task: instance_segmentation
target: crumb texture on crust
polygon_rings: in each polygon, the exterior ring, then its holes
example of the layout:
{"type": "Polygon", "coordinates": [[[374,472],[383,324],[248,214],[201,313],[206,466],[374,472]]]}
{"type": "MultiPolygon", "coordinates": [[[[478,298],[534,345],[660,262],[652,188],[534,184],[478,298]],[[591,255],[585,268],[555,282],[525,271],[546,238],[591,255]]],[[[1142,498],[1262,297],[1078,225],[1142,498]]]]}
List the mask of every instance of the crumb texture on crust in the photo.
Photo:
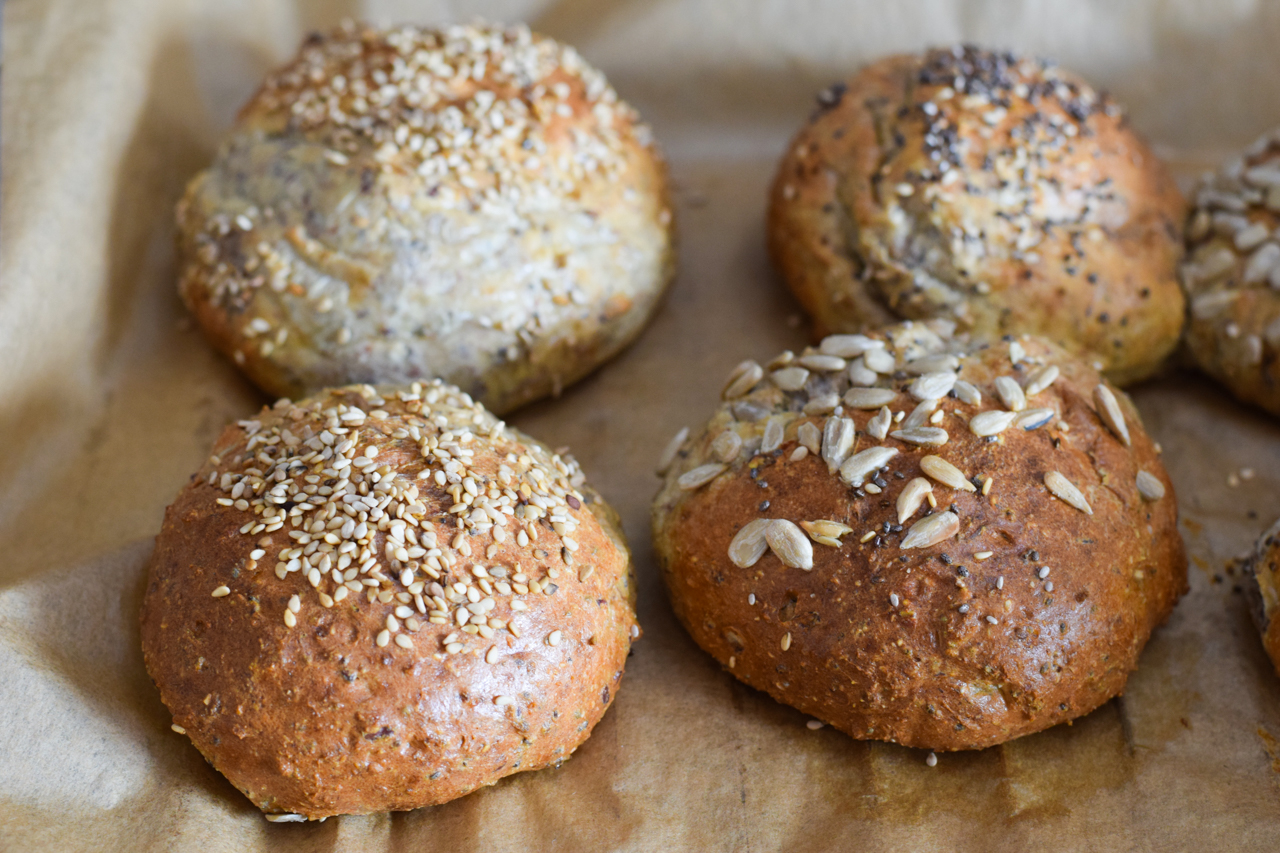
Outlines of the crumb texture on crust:
{"type": "Polygon", "coordinates": [[[1261,535],[1250,553],[1237,560],[1238,567],[1242,569],[1245,580],[1244,587],[1251,614],[1262,638],[1263,646],[1280,676],[1280,617],[1280,569],[1280,520],[1278,520],[1261,535]]]}
{"type": "Polygon", "coordinates": [[[1244,152],[1228,161],[1219,171],[1207,175],[1200,181],[1186,232],[1187,255],[1180,271],[1189,306],[1187,344],[1200,368],[1223,384],[1239,399],[1280,416],[1280,236],[1280,134],[1272,132],[1261,137],[1244,152]]]}
{"type": "Polygon", "coordinates": [[[976,338],[994,340],[1007,333],[1043,334],[1125,384],[1151,374],[1176,346],[1184,319],[1184,301],[1176,280],[1185,205],[1169,173],[1128,125],[1118,105],[1076,76],[1046,62],[959,45],[880,60],[820,95],[818,109],[783,157],[772,189],[769,231],[771,252],[784,278],[822,333],[863,331],[903,319],[951,318],[976,338]]]}
{"type": "Polygon", "coordinates": [[[586,484],[575,462],[508,427],[456,388],[436,382],[398,388],[353,386],[274,406],[225,430],[205,463],[168,510],[152,561],[141,621],[145,664],[175,722],[204,756],[257,806],[268,813],[321,817],[413,808],[445,802],[510,774],[562,763],[588,736],[616,694],[631,641],[638,635],[629,554],[615,515],[586,484]]]}
{"type": "Polygon", "coordinates": [[[672,229],[665,166],[645,124],[574,50],[519,26],[374,29],[351,26],[306,41],[294,61],[270,76],[244,109],[212,166],[192,181],[178,209],[181,294],[214,344],[271,394],[292,396],[350,382],[402,382],[439,377],[458,385],[499,413],[559,390],[619,351],[642,329],[673,273],[672,229]]]}
{"type": "Polygon", "coordinates": [[[799,354],[787,351],[769,363],[742,362],[726,383],[722,403],[705,428],[681,435],[660,461],[665,481],[652,506],[655,550],[676,614],[697,643],[741,680],[856,737],[945,750],[987,747],[1080,716],[1121,692],[1143,646],[1186,589],[1186,562],[1172,485],[1132,403],[1091,368],[1042,338],[1020,335],[992,344],[971,344],[946,321],[904,323],[873,334],[834,335],[799,354]]]}

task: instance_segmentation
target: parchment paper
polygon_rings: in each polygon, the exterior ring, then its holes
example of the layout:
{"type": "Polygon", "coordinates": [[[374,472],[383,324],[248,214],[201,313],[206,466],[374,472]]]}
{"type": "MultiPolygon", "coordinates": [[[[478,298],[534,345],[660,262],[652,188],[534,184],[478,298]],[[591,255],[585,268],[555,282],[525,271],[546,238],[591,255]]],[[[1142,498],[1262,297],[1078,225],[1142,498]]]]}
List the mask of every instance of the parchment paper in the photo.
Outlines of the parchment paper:
{"type": "Polygon", "coordinates": [[[806,728],[806,717],[738,684],[695,647],[674,621],[652,565],[647,518],[655,457],[677,428],[704,420],[726,372],[743,357],[765,358],[805,340],[798,312],[769,269],[762,245],[765,189],[777,157],[822,87],[881,54],[963,39],[1053,56],[1117,94],[1136,123],[1187,176],[1280,121],[1280,3],[1147,0],[1048,3],[758,0],[390,2],[244,0],[10,0],[4,11],[0,176],[0,850],[481,850],[1280,850],[1280,686],[1223,564],[1280,513],[1280,423],[1241,407],[1193,373],[1175,372],[1134,392],[1176,481],[1192,563],[1190,593],[1147,649],[1125,695],[1078,722],[979,753],[944,755],[929,769],[924,753],[806,728]],[[171,211],[185,181],[208,161],[237,107],[307,31],[351,14],[379,22],[468,20],[520,20],[577,45],[648,118],[669,153],[677,190],[682,259],[679,277],[659,316],[634,347],[562,398],[517,413],[514,423],[555,446],[568,445],[623,517],[637,557],[645,638],[637,645],[616,703],[587,744],[561,769],[521,775],[438,809],[271,826],[177,734],[142,668],[136,620],[147,556],[164,510],[225,422],[250,413],[264,401],[191,330],[175,294],[171,211]]]}

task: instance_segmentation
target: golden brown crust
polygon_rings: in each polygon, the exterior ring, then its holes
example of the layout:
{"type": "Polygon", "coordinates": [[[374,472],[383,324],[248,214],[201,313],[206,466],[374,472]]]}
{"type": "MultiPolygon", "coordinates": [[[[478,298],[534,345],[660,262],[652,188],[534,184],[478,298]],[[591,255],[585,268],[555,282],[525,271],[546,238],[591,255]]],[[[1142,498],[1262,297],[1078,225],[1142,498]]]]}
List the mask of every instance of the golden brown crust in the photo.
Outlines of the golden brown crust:
{"type": "Polygon", "coordinates": [[[1187,344],[1198,365],[1239,399],[1280,416],[1280,242],[1274,235],[1280,224],[1280,140],[1275,133],[1264,135],[1241,155],[1233,158],[1200,185],[1187,230],[1187,257],[1181,271],[1189,306],[1187,344]]]}
{"type": "Polygon", "coordinates": [[[246,106],[213,166],[192,181],[178,208],[181,293],[213,344],[270,394],[290,397],[344,383],[446,378],[500,413],[568,386],[617,353],[639,333],[675,272],[666,165],[640,119],[572,49],[518,27],[401,28],[390,30],[350,27],[308,41],[290,64],[272,74],[246,106]]]}
{"type": "Polygon", "coordinates": [[[636,624],[628,553],[613,513],[582,483],[574,465],[513,430],[498,430],[494,418],[446,386],[432,385],[415,401],[357,386],[264,411],[259,419],[227,427],[208,461],[168,510],[153,558],[141,620],[145,663],[176,723],[214,766],[264,811],[308,817],[416,808],[447,801],[510,774],[561,763],[586,739],[615,696],[636,624]],[[350,471],[346,496],[294,494],[285,483],[279,509],[298,508],[304,496],[312,505],[272,532],[262,498],[281,486],[271,474],[283,469],[294,483],[338,487],[350,471]],[[359,445],[339,454],[355,462],[301,461],[299,455],[327,423],[350,425],[359,445]],[[367,412],[367,421],[322,414],[340,404],[367,412]],[[467,496],[474,485],[478,495],[458,514],[454,493],[467,496]],[[373,495],[379,511],[354,503],[364,492],[373,495]],[[540,520],[527,511],[540,500],[551,508],[540,520]],[[492,506],[503,522],[499,531],[480,504],[492,506]],[[333,505],[336,524],[313,525],[333,505]],[[424,453],[412,430],[438,446],[424,453]],[[382,450],[361,473],[368,446],[382,450]],[[453,438],[432,423],[445,418],[453,438]],[[456,441],[470,428],[474,439],[456,441]]]}
{"type": "Polygon", "coordinates": [[[830,394],[846,395],[848,368],[788,353],[771,364],[755,386],[741,381],[705,429],[683,443],[653,508],[655,548],[675,612],[696,641],[741,680],[856,737],[945,750],[987,747],[1077,717],[1119,693],[1148,638],[1186,588],[1186,564],[1171,483],[1128,398],[1115,394],[1133,447],[1127,447],[1098,415],[1100,375],[1045,340],[1027,336],[979,349],[929,333],[919,323],[888,328],[893,358],[874,385],[897,392],[891,411],[913,413],[911,358],[927,357],[941,374],[952,355],[961,359],[955,392],[922,411],[924,429],[946,430],[943,445],[930,447],[874,432],[875,409],[851,408],[851,396],[832,414],[830,394]],[[731,545],[755,519],[781,519],[810,528],[812,570],[805,571],[785,542],[763,544],[757,561],[730,558],[731,545]],[[973,416],[1021,404],[1013,393],[1004,404],[994,385],[998,376],[1016,377],[1021,388],[1043,381],[1056,366],[1057,380],[1026,400],[1027,430],[1015,424],[988,438],[973,433],[993,429],[973,416]],[[827,424],[843,416],[856,424],[857,442],[834,474],[821,454],[835,432],[827,424]],[[923,503],[900,523],[897,502],[916,477],[928,481],[938,507],[923,503]],[[880,446],[896,453],[884,463],[888,470],[855,487],[858,454],[880,446]],[[955,522],[932,546],[902,548],[938,521],[955,522]],[[1068,502],[1052,471],[1077,487],[1092,514],[1068,502]],[[963,473],[952,485],[927,456],[940,457],[963,473]],[[771,418],[786,425],[772,434],[777,450],[761,452],[771,418]],[[811,372],[798,391],[783,391],[802,380],[788,371],[805,363],[811,372]],[[718,462],[738,441],[722,437],[732,431],[743,446],[730,463],[718,462]],[[820,433],[825,437],[816,453],[806,446],[820,433]]]}
{"type": "Polygon", "coordinates": [[[783,157],[772,189],[769,219],[770,251],[788,286],[813,317],[818,334],[866,330],[900,319],[946,317],[979,338],[994,340],[1007,333],[1040,333],[1102,368],[1113,381],[1127,383],[1151,374],[1177,344],[1185,305],[1176,281],[1184,203],[1166,169],[1127,125],[1115,104],[1073,75],[1046,64],[968,47],[882,59],[820,96],[820,108],[783,157]]]}

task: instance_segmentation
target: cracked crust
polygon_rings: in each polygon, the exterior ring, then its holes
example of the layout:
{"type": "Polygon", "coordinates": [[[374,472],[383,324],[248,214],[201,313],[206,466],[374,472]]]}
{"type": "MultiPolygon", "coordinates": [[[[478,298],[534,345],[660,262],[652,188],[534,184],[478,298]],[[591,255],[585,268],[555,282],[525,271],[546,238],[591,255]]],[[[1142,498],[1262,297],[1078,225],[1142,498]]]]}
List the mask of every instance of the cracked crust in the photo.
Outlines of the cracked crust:
{"type": "Polygon", "coordinates": [[[1186,561],[1171,482],[1128,397],[1112,391],[1122,429],[1100,415],[1109,388],[1095,371],[1043,339],[1025,336],[988,346],[949,337],[949,328],[908,323],[870,336],[837,336],[800,355],[785,353],[761,370],[743,363],[714,418],[678,446],[652,509],[655,550],[676,615],[697,643],[743,682],[857,737],[939,750],[984,748],[1079,717],[1121,692],[1147,640],[1186,589],[1186,561]],[[878,439],[876,421],[887,412],[861,407],[875,389],[899,419],[878,439]],[[857,442],[840,454],[830,453],[840,417],[853,421],[857,442]],[[762,518],[790,522],[753,549],[751,524],[762,518]],[[1011,404],[1028,418],[997,432],[979,418],[998,419],[1011,404]],[[879,472],[860,473],[859,454],[879,447],[887,455],[879,472]],[[866,353],[881,340],[893,357],[866,376],[866,353]],[[934,403],[919,401],[929,387],[952,390],[934,403]],[[849,357],[842,367],[824,354],[842,351],[849,357]],[[931,491],[936,507],[920,500],[922,485],[931,491]]]}
{"type": "Polygon", "coordinates": [[[645,325],[674,272],[673,239],[665,163],[637,115],[572,49],[518,27],[360,29],[352,26],[307,41],[293,62],[271,75],[246,106],[212,166],[193,180],[177,209],[181,265],[180,293],[210,340],[268,394],[294,396],[352,382],[403,382],[440,377],[463,388],[499,414],[562,389],[621,351],[645,325]]]}
{"type": "Polygon", "coordinates": [[[798,134],[780,164],[771,193],[769,239],[772,257],[789,287],[813,318],[818,334],[866,330],[902,319],[949,318],[978,338],[994,340],[1007,333],[1040,333],[1099,367],[1115,382],[1129,383],[1150,375],[1177,345],[1185,306],[1176,278],[1185,205],[1167,170],[1128,126],[1117,106],[1077,77],[1048,64],[966,47],[883,59],[820,95],[818,112],[798,134]]]}

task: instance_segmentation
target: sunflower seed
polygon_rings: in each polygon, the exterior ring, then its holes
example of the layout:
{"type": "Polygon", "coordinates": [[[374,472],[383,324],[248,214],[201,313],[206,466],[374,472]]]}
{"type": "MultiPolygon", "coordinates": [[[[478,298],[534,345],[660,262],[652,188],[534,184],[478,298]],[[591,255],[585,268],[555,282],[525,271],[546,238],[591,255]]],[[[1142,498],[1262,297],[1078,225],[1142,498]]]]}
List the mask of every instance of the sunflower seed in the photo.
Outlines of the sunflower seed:
{"type": "Polygon", "coordinates": [[[1035,372],[1028,378],[1024,390],[1026,396],[1034,396],[1049,387],[1060,376],[1060,369],[1055,365],[1049,365],[1035,372]]]}
{"type": "Polygon", "coordinates": [[[811,398],[809,402],[804,405],[803,410],[804,414],[808,415],[819,414],[827,414],[833,411],[840,403],[840,399],[838,395],[834,393],[828,393],[811,398]]]}
{"type": "Polygon", "coordinates": [[[921,469],[925,474],[941,483],[954,489],[969,491],[976,491],[976,487],[967,479],[961,470],[946,460],[936,455],[927,455],[920,460],[921,469]]]}
{"type": "Polygon", "coordinates": [[[681,475],[677,480],[677,485],[684,490],[694,490],[708,483],[727,469],[724,464],[712,463],[699,466],[681,475]]]}
{"type": "Polygon", "coordinates": [[[1017,415],[1014,422],[1015,426],[1026,431],[1032,431],[1041,427],[1050,422],[1057,414],[1054,409],[1046,408],[1033,408],[1025,410],[1017,415]]]}
{"type": "Polygon", "coordinates": [[[1144,470],[1140,470],[1136,476],[1136,486],[1142,498],[1148,501],[1157,501],[1164,497],[1166,491],[1164,485],[1158,478],[1144,470]]]}
{"type": "Polygon", "coordinates": [[[903,369],[907,372],[914,375],[922,375],[930,373],[943,373],[948,372],[953,373],[959,368],[960,362],[957,356],[949,354],[926,356],[907,362],[903,369]]]}
{"type": "Polygon", "coordinates": [[[783,441],[785,432],[783,415],[775,415],[768,419],[765,426],[761,447],[761,453],[771,453],[779,447],[783,441]]]}
{"type": "Polygon", "coordinates": [[[840,547],[839,538],[852,532],[852,528],[838,522],[827,520],[818,520],[814,521],[801,521],[800,526],[815,541],[831,547],[840,547]]]}
{"type": "Polygon", "coordinates": [[[898,453],[898,449],[887,447],[873,447],[855,454],[845,461],[842,465],[839,473],[842,480],[850,486],[857,487],[862,485],[867,476],[883,467],[898,453]]]}
{"type": "Polygon", "coordinates": [[[763,368],[753,360],[745,360],[738,365],[731,374],[722,392],[722,398],[728,400],[740,397],[748,393],[763,377],[763,368]]]}
{"type": "Polygon", "coordinates": [[[932,490],[932,486],[926,478],[918,477],[911,480],[903,489],[896,502],[897,515],[899,524],[903,523],[918,511],[928,495],[932,490]]]}
{"type": "Polygon", "coordinates": [[[1265,243],[1250,256],[1244,268],[1242,276],[1244,283],[1249,284],[1262,282],[1267,278],[1272,269],[1280,265],[1280,246],[1275,243],[1265,243]]]}
{"type": "Polygon", "coordinates": [[[889,434],[891,437],[910,444],[922,446],[941,446],[948,441],[949,435],[945,429],[933,427],[917,427],[915,428],[897,430],[889,434]]]}
{"type": "Polygon", "coordinates": [[[1006,376],[999,376],[995,381],[997,393],[1008,410],[1015,412],[1021,411],[1026,405],[1025,395],[1022,389],[1012,377],[1006,376]]]}
{"type": "Polygon", "coordinates": [[[1100,417],[1112,432],[1127,446],[1131,446],[1131,439],[1123,413],[1113,392],[1104,384],[1100,384],[1094,388],[1093,396],[1100,417]]]}
{"type": "Polygon", "coordinates": [[[742,437],[733,429],[727,429],[718,435],[711,443],[711,449],[714,455],[723,463],[731,463],[737,458],[743,445],[742,437]]]}
{"type": "Polygon", "coordinates": [[[856,437],[856,428],[853,419],[832,417],[827,420],[823,431],[821,455],[831,473],[835,473],[847,458],[855,445],[856,437]]]}
{"type": "Polygon", "coordinates": [[[859,387],[853,387],[846,392],[843,398],[844,404],[854,409],[875,409],[888,404],[897,397],[897,393],[894,389],[859,387]]]}
{"type": "Polygon", "coordinates": [[[820,430],[811,422],[806,422],[798,428],[798,438],[801,444],[814,454],[819,454],[821,449],[822,435],[820,430]]]}
{"type": "Polygon", "coordinates": [[[1050,471],[1044,475],[1044,483],[1051,493],[1068,504],[1092,516],[1093,511],[1081,491],[1058,471],[1050,471]]]}
{"type": "Polygon", "coordinates": [[[1224,290],[1200,294],[1191,301],[1191,313],[1194,319],[1201,320],[1208,320],[1216,317],[1239,298],[1241,291],[1237,290],[1224,290]]]}
{"type": "Polygon", "coordinates": [[[957,515],[948,511],[927,516],[914,524],[900,543],[900,548],[905,549],[926,548],[953,537],[959,532],[959,519],[957,515]]]}
{"type": "Polygon", "coordinates": [[[687,439],[689,434],[689,428],[683,426],[669,442],[660,455],[657,470],[658,475],[664,475],[671,465],[681,447],[687,439]]]}
{"type": "Polygon", "coordinates": [[[854,358],[861,355],[870,350],[884,348],[884,342],[859,334],[853,334],[845,335],[829,335],[820,342],[819,349],[823,354],[845,358],[854,358]]]}
{"type": "Polygon", "coordinates": [[[857,386],[873,386],[878,380],[878,374],[866,367],[863,358],[858,358],[851,362],[847,372],[852,385],[857,386]]]}
{"type": "Polygon", "coordinates": [[[930,421],[930,417],[937,411],[938,400],[927,400],[919,403],[903,421],[900,426],[903,429],[910,429],[923,426],[930,421]]]}
{"type": "Polygon", "coordinates": [[[982,397],[980,392],[975,386],[968,382],[963,380],[957,380],[953,389],[955,396],[964,403],[974,406],[980,405],[982,397]]]}
{"type": "Polygon", "coordinates": [[[863,354],[863,362],[866,368],[880,374],[890,374],[896,369],[896,361],[894,356],[884,349],[875,349],[863,354]]]}
{"type": "Polygon", "coordinates": [[[887,435],[890,426],[892,422],[892,414],[887,407],[882,407],[879,413],[869,420],[867,424],[867,433],[877,440],[883,441],[887,435]]]}
{"type": "Polygon", "coordinates": [[[731,541],[728,550],[728,555],[732,563],[740,568],[748,568],[754,565],[763,555],[768,546],[765,538],[765,534],[772,521],[771,519],[755,519],[742,527],[731,541]]]}
{"type": "Polygon", "coordinates": [[[799,527],[789,520],[775,519],[766,527],[765,538],[769,547],[785,565],[794,568],[800,568],[807,571],[813,569],[813,553],[811,543],[799,527]]]}
{"type": "Polygon", "coordinates": [[[809,371],[802,367],[787,367],[776,371],[771,374],[771,378],[775,385],[785,391],[791,392],[798,391],[803,388],[809,376],[809,371]]]}
{"type": "Polygon", "coordinates": [[[998,435],[1010,426],[1017,417],[1017,413],[999,410],[988,410],[973,416],[969,422],[969,430],[978,437],[986,437],[998,435]]]}
{"type": "Polygon", "coordinates": [[[803,355],[797,360],[798,364],[811,370],[822,372],[831,372],[844,370],[846,366],[846,360],[837,356],[818,354],[803,355]]]}
{"type": "Polygon", "coordinates": [[[946,396],[953,388],[957,378],[955,372],[935,372],[921,375],[910,384],[908,391],[914,398],[921,401],[936,400],[946,396]]]}

